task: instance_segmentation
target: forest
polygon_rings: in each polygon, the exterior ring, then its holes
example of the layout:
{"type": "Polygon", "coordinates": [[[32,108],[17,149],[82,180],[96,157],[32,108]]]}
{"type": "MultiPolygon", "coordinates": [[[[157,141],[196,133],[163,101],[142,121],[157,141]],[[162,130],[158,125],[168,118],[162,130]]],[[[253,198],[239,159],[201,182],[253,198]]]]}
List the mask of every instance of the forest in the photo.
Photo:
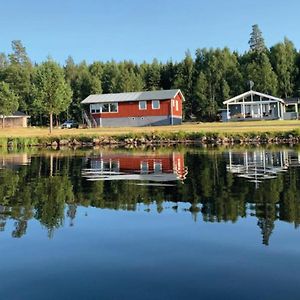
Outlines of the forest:
{"type": "Polygon", "coordinates": [[[178,88],[182,90],[186,100],[184,107],[184,120],[215,121],[219,109],[223,107],[222,102],[227,99],[248,90],[250,81],[254,82],[254,90],[283,98],[300,96],[300,53],[288,38],[272,47],[267,47],[258,25],[253,25],[249,41],[249,50],[242,54],[225,47],[224,49],[200,48],[193,53],[187,51],[184,58],[180,61],[172,61],[162,62],[154,58],[152,62],[137,63],[130,60],[122,61],[95,61],[91,63],[84,61],[76,64],[70,55],[62,66],[49,57],[46,61],[39,63],[33,62],[28,55],[25,47],[20,40],[12,40],[12,48],[10,53],[0,53],[0,114],[7,115],[17,109],[31,115],[31,125],[49,125],[49,117],[58,123],[66,119],[82,120],[82,107],[80,102],[90,94],[101,93],[112,93],[136,91],[178,88]]]}

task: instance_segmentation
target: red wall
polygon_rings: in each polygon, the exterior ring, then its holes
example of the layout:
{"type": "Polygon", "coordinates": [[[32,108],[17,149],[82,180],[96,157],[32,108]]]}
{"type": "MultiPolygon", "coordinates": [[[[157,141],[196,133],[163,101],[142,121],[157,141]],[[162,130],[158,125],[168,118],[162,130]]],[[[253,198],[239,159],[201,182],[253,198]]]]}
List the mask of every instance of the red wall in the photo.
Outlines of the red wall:
{"type": "Polygon", "coordinates": [[[119,164],[120,171],[125,172],[129,172],[140,173],[141,165],[142,162],[148,162],[148,171],[151,172],[154,170],[154,162],[160,162],[162,165],[162,171],[166,173],[171,173],[175,171],[178,175],[185,171],[184,159],[184,155],[181,153],[159,154],[132,154],[134,155],[128,154],[107,154],[105,153],[100,157],[91,158],[94,160],[98,160],[102,159],[105,162],[111,161],[118,162],[119,164]]]}
{"type": "Polygon", "coordinates": [[[176,97],[179,103],[179,109],[177,112],[174,105],[173,109],[171,106],[171,100],[160,100],[160,109],[152,109],[152,101],[147,101],[147,110],[139,110],[139,101],[123,102],[118,102],[118,113],[94,113],[92,114],[94,118],[109,118],[128,117],[132,117],[155,116],[166,116],[171,114],[171,108],[174,116],[182,117],[182,100],[179,94],[176,97]]]}
{"type": "Polygon", "coordinates": [[[172,115],[175,116],[182,117],[182,102],[183,102],[181,97],[179,93],[178,93],[173,102],[175,104],[172,107],[172,115]],[[178,101],[178,111],[176,111],[176,101],[178,101]]]}

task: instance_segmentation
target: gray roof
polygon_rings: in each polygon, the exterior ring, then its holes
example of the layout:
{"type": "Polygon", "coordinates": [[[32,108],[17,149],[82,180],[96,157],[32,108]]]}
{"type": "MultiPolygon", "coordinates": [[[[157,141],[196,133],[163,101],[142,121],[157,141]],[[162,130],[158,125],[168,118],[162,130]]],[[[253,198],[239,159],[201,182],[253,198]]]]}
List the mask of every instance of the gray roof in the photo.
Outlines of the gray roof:
{"type": "Polygon", "coordinates": [[[300,98],[294,97],[295,98],[290,98],[284,99],[284,101],[286,105],[291,104],[296,104],[300,103],[300,98]]]}
{"type": "Polygon", "coordinates": [[[24,117],[27,116],[24,112],[18,111],[15,112],[11,115],[16,116],[24,117]]]}
{"type": "Polygon", "coordinates": [[[179,92],[184,101],[184,97],[179,89],[173,89],[171,90],[160,90],[154,91],[134,92],[116,93],[108,94],[104,94],[90,95],[80,103],[85,104],[98,103],[113,102],[126,102],[131,101],[154,100],[158,100],[173,99],[179,92]]]}
{"type": "MultiPolygon", "coordinates": [[[[29,116],[24,113],[20,111],[17,111],[13,113],[10,115],[4,117],[7,118],[19,118],[23,117],[30,118],[30,116],[29,116]]],[[[3,118],[3,115],[0,115],[0,118],[3,118]]]]}

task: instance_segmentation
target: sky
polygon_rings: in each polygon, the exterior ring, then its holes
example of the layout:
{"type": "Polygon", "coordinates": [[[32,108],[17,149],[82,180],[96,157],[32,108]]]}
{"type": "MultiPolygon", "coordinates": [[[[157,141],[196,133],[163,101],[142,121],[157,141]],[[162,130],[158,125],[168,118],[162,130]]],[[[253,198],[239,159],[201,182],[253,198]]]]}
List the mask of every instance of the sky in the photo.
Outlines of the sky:
{"type": "Polygon", "coordinates": [[[84,60],[90,63],[97,60],[104,61],[113,59],[117,61],[126,60],[132,60],[139,63],[145,60],[150,62],[155,58],[164,62],[168,60],[178,61],[183,58],[188,49],[193,54],[197,48],[228,47],[241,53],[248,50],[248,42],[252,24],[258,24],[262,32],[268,47],[283,40],[285,36],[292,40],[298,50],[300,46],[300,20],[299,16],[300,8],[300,0],[205,0],[109,0],[13,0],[0,0],[0,52],[9,53],[11,49],[11,40],[21,40],[32,60],[36,62],[41,62],[49,56],[62,64],[70,54],[77,63],[84,60]]]}

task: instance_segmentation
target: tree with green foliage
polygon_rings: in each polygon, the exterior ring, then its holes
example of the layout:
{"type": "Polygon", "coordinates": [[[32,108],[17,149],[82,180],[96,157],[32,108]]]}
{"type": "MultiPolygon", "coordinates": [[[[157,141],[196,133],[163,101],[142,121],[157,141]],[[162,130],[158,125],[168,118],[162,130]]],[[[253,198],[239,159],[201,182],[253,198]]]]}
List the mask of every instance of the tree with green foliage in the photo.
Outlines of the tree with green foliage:
{"type": "Polygon", "coordinates": [[[285,38],[283,43],[279,43],[272,47],[271,46],[270,52],[271,62],[278,79],[278,92],[280,97],[285,97],[285,98],[289,97],[293,95],[295,80],[297,74],[296,61],[297,55],[297,51],[293,43],[289,39],[285,38]]]}
{"type": "Polygon", "coordinates": [[[250,39],[248,43],[249,43],[250,49],[251,51],[260,52],[264,51],[266,48],[262,34],[262,33],[257,24],[254,24],[252,27],[252,31],[250,35],[250,39]]]}
{"type": "Polygon", "coordinates": [[[34,104],[37,109],[43,112],[48,114],[50,119],[50,133],[52,132],[53,126],[53,114],[58,114],[68,109],[71,102],[72,92],[70,87],[68,83],[66,82],[62,68],[58,64],[51,60],[42,63],[37,69],[34,82],[35,94],[35,100],[34,104]]]}
{"type": "MultiPolygon", "coordinates": [[[[69,56],[64,67],[58,66],[64,73],[66,82],[71,88],[73,95],[72,100],[63,113],[53,113],[57,121],[71,118],[79,122],[81,121],[82,111],[81,101],[91,94],[112,93],[180,88],[185,96],[183,111],[184,118],[189,119],[193,116],[200,120],[215,120],[218,109],[223,107],[223,101],[244,91],[249,88],[247,82],[254,81],[256,90],[281,97],[300,96],[300,55],[296,50],[292,42],[287,39],[269,49],[265,46],[261,30],[254,24],[249,42],[251,51],[241,54],[231,51],[227,48],[219,49],[196,49],[195,58],[188,51],[183,60],[176,62],[170,61],[163,63],[156,59],[149,63],[145,62],[139,64],[126,60],[118,62],[113,60],[106,62],[96,61],[89,64],[84,61],[77,63],[69,56]]],[[[9,84],[11,89],[19,98],[19,109],[31,115],[31,121],[33,125],[47,125],[48,119],[44,113],[44,106],[37,105],[35,80],[37,71],[41,68],[41,64],[32,64],[21,41],[12,41],[12,52],[8,54],[0,53],[0,80],[9,84]]]]}
{"type": "Polygon", "coordinates": [[[171,89],[175,87],[175,82],[177,70],[177,63],[173,63],[172,61],[168,61],[166,64],[162,65],[161,74],[161,85],[162,89],[171,89]]]}
{"type": "Polygon", "coordinates": [[[194,115],[193,108],[192,100],[193,88],[193,84],[194,64],[193,59],[189,50],[188,52],[187,50],[184,60],[180,63],[178,67],[178,71],[176,75],[176,78],[174,83],[175,87],[181,89],[183,93],[188,100],[185,104],[185,116],[188,120],[189,119],[194,115]]]}
{"type": "Polygon", "coordinates": [[[119,73],[116,86],[116,91],[119,92],[130,92],[142,90],[144,89],[144,85],[143,80],[141,76],[135,72],[134,65],[132,62],[123,62],[125,63],[120,63],[119,68],[119,73]]]}
{"type": "Polygon", "coordinates": [[[211,99],[208,97],[209,93],[208,88],[209,90],[208,82],[204,73],[201,71],[196,81],[196,83],[194,89],[194,93],[193,110],[194,114],[200,119],[211,119],[215,113],[214,103],[212,103],[211,99]]]}
{"type": "Polygon", "coordinates": [[[15,94],[10,88],[9,84],[1,81],[0,84],[0,115],[2,115],[2,128],[4,128],[5,124],[5,116],[11,115],[11,114],[17,110],[19,105],[18,100],[18,96],[15,95],[15,94]]]}
{"type": "Polygon", "coordinates": [[[161,71],[161,65],[158,61],[157,59],[154,59],[151,64],[144,62],[140,65],[141,75],[142,76],[145,83],[145,90],[151,91],[152,90],[158,90],[160,89],[161,71]]]}
{"type": "Polygon", "coordinates": [[[249,53],[250,57],[249,61],[246,65],[244,75],[245,73],[245,83],[249,80],[253,81],[255,85],[255,90],[273,95],[277,95],[277,86],[278,84],[277,77],[274,71],[270,62],[269,58],[266,53],[262,52],[257,54],[253,53],[249,53]]]}
{"type": "Polygon", "coordinates": [[[194,65],[194,81],[192,99],[192,107],[197,107],[195,113],[198,118],[208,120],[215,120],[218,108],[221,108],[224,100],[242,91],[241,87],[242,77],[239,67],[238,60],[236,54],[230,52],[228,48],[212,50],[214,49],[197,49],[196,53],[196,57],[194,65]]]}
{"type": "Polygon", "coordinates": [[[32,100],[32,78],[34,71],[33,66],[29,58],[25,48],[20,40],[13,40],[12,43],[12,52],[8,56],[9,60],[9,64],[6,69],[4,74],[4,78],[5,82],[9,83],[10,87],[19,97],[19,101],[20,109],[26,112],[32,113],[30,105],[32,100]]]}

